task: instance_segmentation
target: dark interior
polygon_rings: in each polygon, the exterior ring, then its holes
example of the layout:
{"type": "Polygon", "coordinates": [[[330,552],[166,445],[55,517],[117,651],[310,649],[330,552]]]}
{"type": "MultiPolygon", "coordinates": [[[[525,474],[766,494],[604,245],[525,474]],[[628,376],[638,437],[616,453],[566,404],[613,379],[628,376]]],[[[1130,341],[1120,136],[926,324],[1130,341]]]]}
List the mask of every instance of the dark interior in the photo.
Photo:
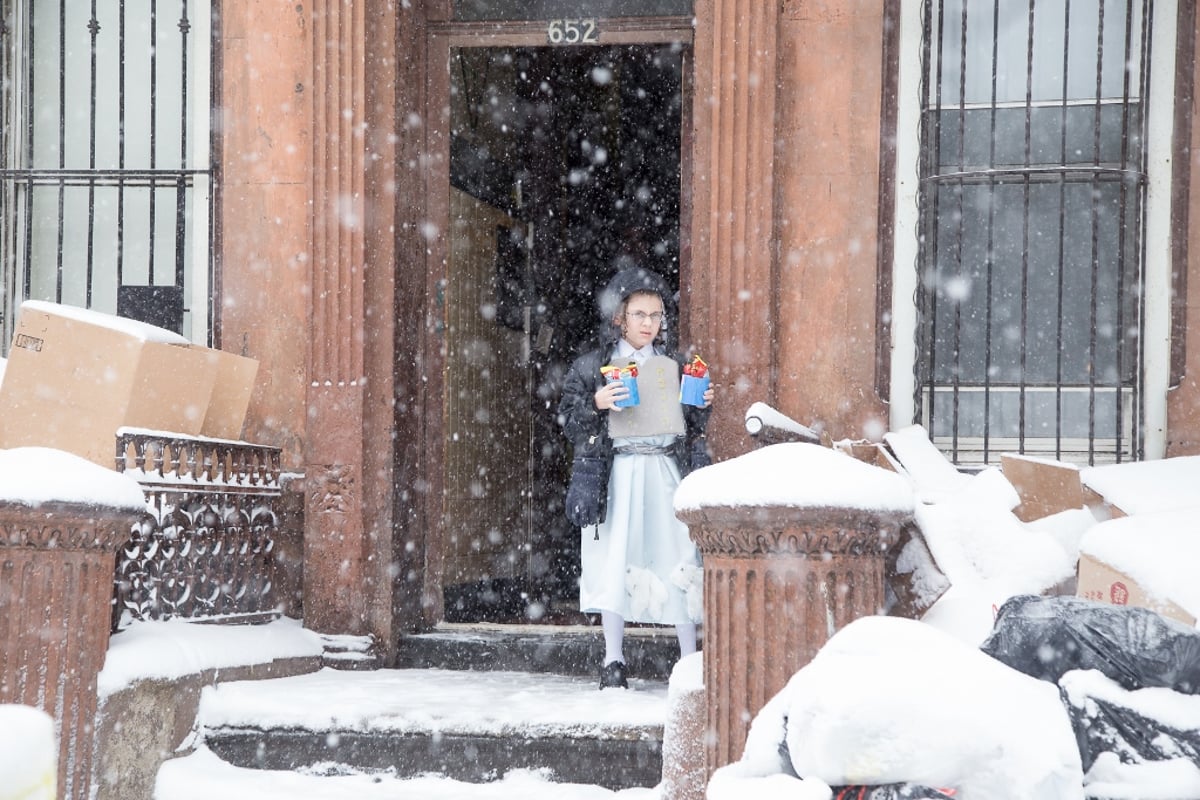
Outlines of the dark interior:
{"type": "Polygon", "coordinates": [[[448,534],[504,539],[496,558],[520,565],[505,575],[487,571],[457,582],[449,557],[444,582],[447,621],[582,622],[577,610],[578,535],[561,513],[571,454],[555,418],[562,378],[573,357],[595,336],[599,321],[594,294],[618,268],[632,262],[657,270],[677,291],[679,270],[679,236],[682,49],[677,44],[562,48],[458,48],[451,51],[451,184],[458,190],[508,215],[520,224],[494,231],[494,307],[483,310],[489,322],[525,337],[523,362],[496,366],[525,373],[521,402],[529,418],[505,433],[514,455],[506,465],[487,463],[488,476],[477,493],[512,493],[502,519],[488,522],[488,531],[471,534],[448,507],[448,534]]]}

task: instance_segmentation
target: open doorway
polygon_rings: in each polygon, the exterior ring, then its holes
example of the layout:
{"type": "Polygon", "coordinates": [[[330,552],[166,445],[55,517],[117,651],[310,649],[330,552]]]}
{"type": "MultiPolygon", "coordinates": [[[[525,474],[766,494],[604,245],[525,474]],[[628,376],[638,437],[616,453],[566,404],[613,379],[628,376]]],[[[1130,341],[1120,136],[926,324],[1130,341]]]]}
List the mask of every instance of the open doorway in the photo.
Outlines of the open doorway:
{"type": "Polygon", "coordinates": [[[443,587],[446,622],[583,622],[577,610],[578,535],[561,511],[571,456],[555,418],[562,378],[574,355],[594,336],[600,322],[593,295],[617,269],[632,261],[658,271],[677,291],[680,268],[681,142],[686,48],[676,43],[589,47],[456,47],[450,49],[450,195],[445,305],[443,587]]]}

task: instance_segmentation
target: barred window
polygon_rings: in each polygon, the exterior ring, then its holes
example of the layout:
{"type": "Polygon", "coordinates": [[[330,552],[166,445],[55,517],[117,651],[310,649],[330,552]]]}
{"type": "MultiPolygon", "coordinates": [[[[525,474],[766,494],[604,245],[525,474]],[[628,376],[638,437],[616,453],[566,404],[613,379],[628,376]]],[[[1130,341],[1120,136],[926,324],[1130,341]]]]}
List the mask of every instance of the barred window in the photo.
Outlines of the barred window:
{"type": "Polygon", "coordinates": [[[4,293],[0,305],[5,347],[11,338],[15,310],[24,299],[48,300],[136,318],[178,331],[201,344],[211,340],[211,214],[212,174],[210,136],[211,23],[209,6],[186,0],[125,0],[117,4],[77,0],[8,0],[0,18],[0,274],[4,293]]]}
{"type": "Polygon", "coordinates": [[[1036,452],[1088,463],[1141,457],[1143,238],[1147,176],[1145,100],[1148,96],[1151,0],[1040,3],[1022,0],[932,0],[923,5],[924,38],[920,120],[918,330],[915,416],[956,464],[992,463],[1004,452],[1036,452]]]}

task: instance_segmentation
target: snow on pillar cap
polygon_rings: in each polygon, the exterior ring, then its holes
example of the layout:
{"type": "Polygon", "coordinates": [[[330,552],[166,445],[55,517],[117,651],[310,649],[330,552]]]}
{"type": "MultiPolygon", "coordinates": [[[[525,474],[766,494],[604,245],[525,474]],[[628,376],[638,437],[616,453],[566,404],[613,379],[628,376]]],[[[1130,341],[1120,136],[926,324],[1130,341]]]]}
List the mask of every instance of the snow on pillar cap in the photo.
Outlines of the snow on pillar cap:
{"type": "Polygon", "coordinates": [[[32,506],[57,502],[104,506],[118,509],[144,511],[146,501],[141,487],[133,478],[90,462],[77,455],[52,448],[31,446],[0,450],[0,502],[32,506]]]}
{"type": "Polygon", "coordinates": [[[761,448],[741,456],[694,471],[684,478],[675,494],[674,505],[676,513],[715,507],[739,507],[847,508],[888,513],[912,513],[915,507],[914,490],[909,480],[900,474],[864,462],[836,450],[808,443],[784,443],[761,448]]]}

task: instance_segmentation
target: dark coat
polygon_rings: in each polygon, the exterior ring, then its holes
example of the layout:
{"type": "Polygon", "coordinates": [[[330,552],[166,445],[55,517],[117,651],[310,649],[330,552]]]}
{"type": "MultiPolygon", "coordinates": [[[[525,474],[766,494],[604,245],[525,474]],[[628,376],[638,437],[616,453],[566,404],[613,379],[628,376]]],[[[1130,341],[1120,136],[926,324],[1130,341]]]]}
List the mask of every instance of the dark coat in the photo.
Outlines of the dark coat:
{"type": "MultiPolygon", "coordinates": [[[[611,354],[611,346],[602,346],[584,353],[573,362],[565,378],[561,400],[558,409],[558,418],[566,436],[573,446],[573,458],[571,480],[567,493],[566,516],[579,528],[601,523],[606,519],[608,486],[613,456],[613,444],[608,432],[608,410],[600,410],[595,407],[594,394],[606,383],[600,369],[611,354]]],[[[672,454],[682,475],[712,462],[704,433],[711,409],[692,406],[683,406],[686,434],[675,441],[672,454]]],[[[678,362],[682,363],[682,358],[676,354],[669,354],[678,362]]]]}

